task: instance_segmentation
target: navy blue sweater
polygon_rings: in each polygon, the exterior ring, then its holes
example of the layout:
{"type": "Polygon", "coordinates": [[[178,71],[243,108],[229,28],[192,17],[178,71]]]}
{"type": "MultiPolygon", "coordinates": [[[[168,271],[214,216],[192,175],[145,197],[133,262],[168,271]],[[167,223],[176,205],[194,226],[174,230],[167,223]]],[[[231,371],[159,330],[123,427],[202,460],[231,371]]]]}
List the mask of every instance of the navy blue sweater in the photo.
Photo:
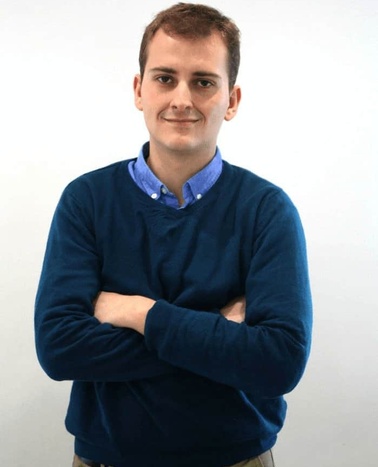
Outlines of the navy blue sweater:
{"type": "Polygon", "coordinates": [[[309,353],[311,329],[311,304],[304,236],[297,211],[288,197],[281,189],[249,172],[224,162],[221,176],[204,198],[183,210],[176,210],[151,199],[136,186],[127,169],[127,160],[79,177],[64,190],[53,219],[36,300],[35,323],[37,355],[43,368],[52,379],[74,381],[65,426],[75,436],[77,453],[81,456],[120,467],[171,467],[188,466],[221,467],[255,456],[272,447],[284,422],[286,405],[282,396],[293,389],[302,376],[309,353]],[[100,290],[149,297],[158,301],[148,313],[144,337],[133,330],[100,323],[93,315],[93,301],[100,290]],[[230,299],[245,294],[247,306],[245,323],[240,324],[226,320],[219,311],[230,299]]]}

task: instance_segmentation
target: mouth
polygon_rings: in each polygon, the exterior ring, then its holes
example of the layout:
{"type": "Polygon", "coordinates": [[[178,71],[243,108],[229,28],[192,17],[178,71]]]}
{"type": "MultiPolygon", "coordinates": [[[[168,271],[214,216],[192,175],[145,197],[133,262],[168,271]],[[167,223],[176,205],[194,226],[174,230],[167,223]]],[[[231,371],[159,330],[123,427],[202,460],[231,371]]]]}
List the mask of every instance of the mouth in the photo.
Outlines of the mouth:
{"type": "Polygon", "coordinates": [[[165,119],[166,122],[181,125],[188,125],[196,123],[199,120],[183,119],[165,119]]]}
{"type": "Polygon", "coordinates": [[[168,118],[164,117],[164,119],[166,122],[180,125],[189,125],[198,122],[198,119],[192,118],[168,118]]]}

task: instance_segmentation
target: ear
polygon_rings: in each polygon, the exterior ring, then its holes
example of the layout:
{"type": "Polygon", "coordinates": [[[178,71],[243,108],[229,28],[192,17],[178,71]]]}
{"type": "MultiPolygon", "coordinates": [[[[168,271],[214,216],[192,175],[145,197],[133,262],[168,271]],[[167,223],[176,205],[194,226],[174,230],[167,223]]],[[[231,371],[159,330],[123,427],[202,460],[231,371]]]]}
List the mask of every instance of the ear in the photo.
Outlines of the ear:
{"type": "Polygon", "coordinates": [[[134,78],[133,84],[134,96],[134,103],[138,110],[142,111],[143,109],[141,93],[141,86],[142,82],[141,75],[137,74],[134,78]]]}
{"type": "Polygon", "coordinates": [[[229,106],[227,110],[224,118],[226,121],[230,121],[236,114],[240,103],[241,97],[241,90],[240,86],[235,85],[232,90],[230,94],[229,102],[229,106]]]}

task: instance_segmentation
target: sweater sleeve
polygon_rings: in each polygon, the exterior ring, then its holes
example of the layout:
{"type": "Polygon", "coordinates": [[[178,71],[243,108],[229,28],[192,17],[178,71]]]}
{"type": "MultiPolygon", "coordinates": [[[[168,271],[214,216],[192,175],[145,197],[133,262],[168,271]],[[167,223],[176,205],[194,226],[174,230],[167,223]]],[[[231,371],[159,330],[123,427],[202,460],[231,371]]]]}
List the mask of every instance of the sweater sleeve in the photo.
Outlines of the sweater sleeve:
{"type": "Polygon", "coordinates": [[[147,349],[143,336],[130,329],[117,328],[107,324],[101,324],[93,315],[93,303],[101,287],[101,261],[98,254],[95,235],[87,212],[66,189],[61,198],[54,215],[50,231],[35,304],[35,335],[37,355],[42,367],[51,378],[56,380],[109,381],[127,381],[148,378],[171,373],[177,370],[168,363],[161,360],[153,349],[147,349]]]}
{"type": "Polygon", "coordinates": [[[259,207],[255,228],[252,234],[253,253],[245,285],[246,303],[246,320],[240,324],[228,320],[218,313],[200,312],[176,306],[162,300],[158,301],[147,315],[145,337],[148,348],[156,351],[161,359],[214,381],[248,392],[258,397],[276,397],[291,391],[301,378],[309,355],[312,321],[312,310],[304,234],[297,211],[287,196],[281,191],[264,198],[259,207]]]}

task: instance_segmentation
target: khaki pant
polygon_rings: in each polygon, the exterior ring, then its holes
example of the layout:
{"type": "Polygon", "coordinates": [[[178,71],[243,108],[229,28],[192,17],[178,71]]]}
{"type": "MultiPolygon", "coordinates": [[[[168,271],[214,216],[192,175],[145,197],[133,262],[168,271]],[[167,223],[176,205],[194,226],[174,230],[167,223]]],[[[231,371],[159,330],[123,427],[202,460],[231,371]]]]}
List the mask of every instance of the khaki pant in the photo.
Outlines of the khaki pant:
{"type": "MultiPolygon", "coordinates": [[[[75,455],[73,461],[72,467],[88,467],[89,464],[84,463],[77,455],[75,455]]],[[[110,467],[112,466],[107,466],[104,464],[95,464],[99,467],[110,467]]]]}
{"type": "MultiPolygon", "coordinates": [[[[245,460],[233,465],[227,467],[275,467],[275,466],[271,450],[270,450],[257,457],[245,460]]],[[[88,464],[83,463],[77,455],[75,454],[72,467],[88,467],[88,464]]],[[[104,463],[99,465],[102,467],[105,467],[104,463]]],[[[110,467],[112,466],[107,466],[110,467]]]]}
{"type": "Polygon", "coordinates": [[[245,460],[233,465],[228,467],[275,467],[274,459],[273,458],[272,452],[273,451],[269,450],[257,457],[245,460]]]}

